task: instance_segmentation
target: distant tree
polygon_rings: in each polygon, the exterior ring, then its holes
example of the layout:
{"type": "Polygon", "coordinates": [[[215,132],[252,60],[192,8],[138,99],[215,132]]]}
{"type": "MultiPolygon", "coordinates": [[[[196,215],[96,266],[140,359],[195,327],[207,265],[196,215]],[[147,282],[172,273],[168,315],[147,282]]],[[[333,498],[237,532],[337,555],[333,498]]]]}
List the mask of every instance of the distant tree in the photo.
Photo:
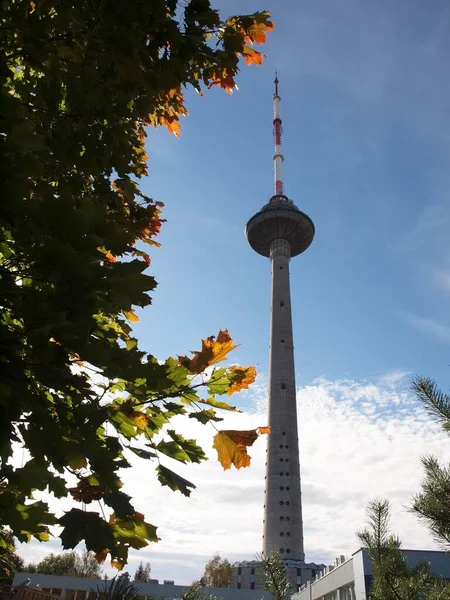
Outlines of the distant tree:
{"type": "Polygon", "coordinates": [[[4,528],[0,530],[0,583],[9,583],[11,582],[15,572],[21,571],[23,569],[24,563],[23,559],[16,553],[16,547],[14,537],[10,530],[4,528]]]}
{"type": "Polygon", "coordinates": [[[144,568],[143,566],[143,562],[141,561],[135,573],[134,578],[135,581],[140,580],[142,580],[143,572],[144,568]]]}
{"type": "Polygon", "coordinates": [[[204,576],[205,585],[209,587],[220,588],[227,588],[231,582],[232,570],[231,563],[226,559],[221,559],[220,555],[217,552],[210,561],[209,561],[205,567],[204,576]]]}
{"type": "Polygon", "coordinates": [[[30,572],[34,572],[44,574],[92,578],[99,578],[103,575],[101,569],[94,555],[86,550],[80,554],[74,551],[67,552],[63,552],[59,554],[55,554],[51,553],[38,563],[29,565],[27,569],[30,572]]]}
{"type": "Polygon", "coordinates": [[[147,562],[144,567],[143,561],[141,561],[135,573],[134,578],[135,581],[142,581],[147,582],[150,576],[151,568],[151,566],[149,562],[147,562]]]}
{"type": "Polygon", "coordinates": [[[450,596],[450,587],[444,580],[432,574],[428,563],[423,562],[412,569],[400,550],[401,540],[390,532],[390,503],[386,500],[374,500],[369,503],[367,509],[367,528],[357,532],[357,536],[371,559],[373,572],[373,577],[369,596],[371,600],[417,600],[421,599],[434,600],[448,600],[450,596]]]}
{"type": "Polygon", "coordinates": [[[266,556],[262,554],[258,556],[259,563],[257,571],[257,575],[262,584],[263,589],[269,592],[277,600],[286,600],[291,597],[292,591],[286,567],[279,553],[273,551],[270,555],[266,556]]]}

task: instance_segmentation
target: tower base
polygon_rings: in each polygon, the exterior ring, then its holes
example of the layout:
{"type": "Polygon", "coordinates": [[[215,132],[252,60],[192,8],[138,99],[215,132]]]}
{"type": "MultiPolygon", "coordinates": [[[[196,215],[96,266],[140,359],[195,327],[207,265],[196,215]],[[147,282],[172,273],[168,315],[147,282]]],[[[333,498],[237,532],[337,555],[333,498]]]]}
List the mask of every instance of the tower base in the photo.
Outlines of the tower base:
{"type": "MultiPolygon", "coordinates": [[[[264,576],[259,566],[259,561],[244,561],[234,563],[232,569],[232,579],[229,587],[236,589],[261,590],[265,589],[264,576]]],[[[301,586],[313,580],[319,572],[322,572],[327,566],[323,564],[307,563],[305,561],[284,559],[283,561],[286,566],[291,585],[292,593],[297,592],[301,586]]]]}

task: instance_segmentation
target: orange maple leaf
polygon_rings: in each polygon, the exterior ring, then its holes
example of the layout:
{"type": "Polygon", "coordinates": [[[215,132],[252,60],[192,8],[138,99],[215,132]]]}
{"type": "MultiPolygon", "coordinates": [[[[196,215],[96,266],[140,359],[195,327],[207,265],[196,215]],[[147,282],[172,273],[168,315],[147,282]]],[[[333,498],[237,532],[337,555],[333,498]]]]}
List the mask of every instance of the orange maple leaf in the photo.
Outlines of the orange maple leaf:
{"type": "Polygon", "coordinates": [[[247,447],[252,446],[255,441],[261,433],[269,433],[270,428],[263,427],[253,430],[238,431],[234,430],[220,431],[214,436],[214,441],[213,446],[217,451],[219,461],[225,470],[230,469],[232,464],[238,469],[250,466],[251,458],[247,452],[247,447]]]}
{"type": "Polygon", "coordinates": [[[175,116],[164,116],[159,118],[159,125],[165,126],[169,132],[169,133],[173,133],[176,137],[179,137],[181,128],[180,124],[175,116]]]}
{"type": "Polygon", "coordinates": [[[237,87],[232,74],[228,73],[225,71],[221,74],[213,74],[212,79],[213,84],[218,86],[225,90],[227,94],[233,95],[233,90],[237,87]]]}
{"type": "Polygon", "coordinates": [[[264,427],[260,427],[256,430],[258,431],[260,435],[263,434],[270,434],[271,432],[271,427],[269,426],[262,426],[264,427]]]}
{"type": "Polygon", "coordinates": [[[203,372],[206,367],[217,363],[226,359],[228,353],[238,346],[233,343],[234,341],[230,336],[228,330],[220,330],[216,340],[214,335],[202,340],[202,347],[201,351],[191,351],[194,356],[192,359],[185,356],[179,356],[179,363],[187,368],[190,374],[198,374],[203,372]]]}
{"type": "Polygon", "coordinates": [[[132,322],[137,322],[139,321],[139,317],[136,314],[133,308],[129,311],[124,311],[124,314],[127,319],[132,322]]]}
{"type": "Polygon", "coordinates": [[[227,391],[228,396],[231,396],[234,392],[238,392],[244,389],[248,389],[250,384],[254,383],[256,376],[256,370],[255,366],[245,367],[236,366],[229,369],[233,374],[231,377],[231,384],[227,391]]]}
{"type": "Polygon", "coordinates": [[[242,49],[242,54],[247,64],[249,65],[253,64],[260,65],[264,62],[264,55],[261,53],[253,49],[248,46],[244,46],[243,51],[242,49]]]}
{"type": "Polygon", "coordinates": [[[105,258],[110,262],[115,263],[117,260],[117,258],[109,251],[108,250],[105,254],[105,258]]]}
{"type": "Polygon", "coordinates": [[[251,27],[250,27],[248,31],[248,35],[254,43],[260,44],[264,44],[266,42],[267,38],[266,32],[269,32],[273,30],[275,25],[272,21],[259,22],[255,20],[251,27]]]}

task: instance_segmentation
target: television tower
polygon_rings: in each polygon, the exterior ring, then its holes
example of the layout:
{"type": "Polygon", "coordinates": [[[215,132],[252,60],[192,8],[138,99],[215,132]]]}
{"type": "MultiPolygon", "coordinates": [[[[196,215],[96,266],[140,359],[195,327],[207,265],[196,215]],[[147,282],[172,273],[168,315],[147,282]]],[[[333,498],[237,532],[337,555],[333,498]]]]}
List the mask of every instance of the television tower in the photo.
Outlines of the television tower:
{"type": "Polygon", "coordinates": [[[274,137],[274,194],[266,205],[247,222],[246,236],[251,248],[263,256],[270,258],[272,267],[272,293],[271,310],[268,418],[271,431],[267,441],[263,541],[263,551],[266,556],[276,550],[286,559],[304,561],[303,529],[297,419],[295,373],[289,273],[290,259],[304,252],[312,242],[315,231],[313,222],[305,213],[301,212],[285,194],[283,177],[282,126],[280,115],[280,98],[278,89],[279,79],[275,72],[274,113],[273,127],[274,137]]]}

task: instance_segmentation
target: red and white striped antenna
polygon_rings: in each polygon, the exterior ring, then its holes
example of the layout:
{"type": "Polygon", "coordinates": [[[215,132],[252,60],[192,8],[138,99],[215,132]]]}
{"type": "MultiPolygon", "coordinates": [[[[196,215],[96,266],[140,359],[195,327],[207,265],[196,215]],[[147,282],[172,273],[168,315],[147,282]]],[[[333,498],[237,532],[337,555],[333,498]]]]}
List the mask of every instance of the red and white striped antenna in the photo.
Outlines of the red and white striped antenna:
{"type": "Polygon", "coordinates": [[[275,195],[284,195],[283,168],[284,157],[282,153],[282,121],[280,117],[280,103],[281,99],[278,92],[278,86],[279,82],[277,72],[276,70],[274,82],[275,86],[275,92],[273,97],[274,111],[273,129],[274,139],[274,154],[273,158],[274,166],[274,189],[275,195]]]}

